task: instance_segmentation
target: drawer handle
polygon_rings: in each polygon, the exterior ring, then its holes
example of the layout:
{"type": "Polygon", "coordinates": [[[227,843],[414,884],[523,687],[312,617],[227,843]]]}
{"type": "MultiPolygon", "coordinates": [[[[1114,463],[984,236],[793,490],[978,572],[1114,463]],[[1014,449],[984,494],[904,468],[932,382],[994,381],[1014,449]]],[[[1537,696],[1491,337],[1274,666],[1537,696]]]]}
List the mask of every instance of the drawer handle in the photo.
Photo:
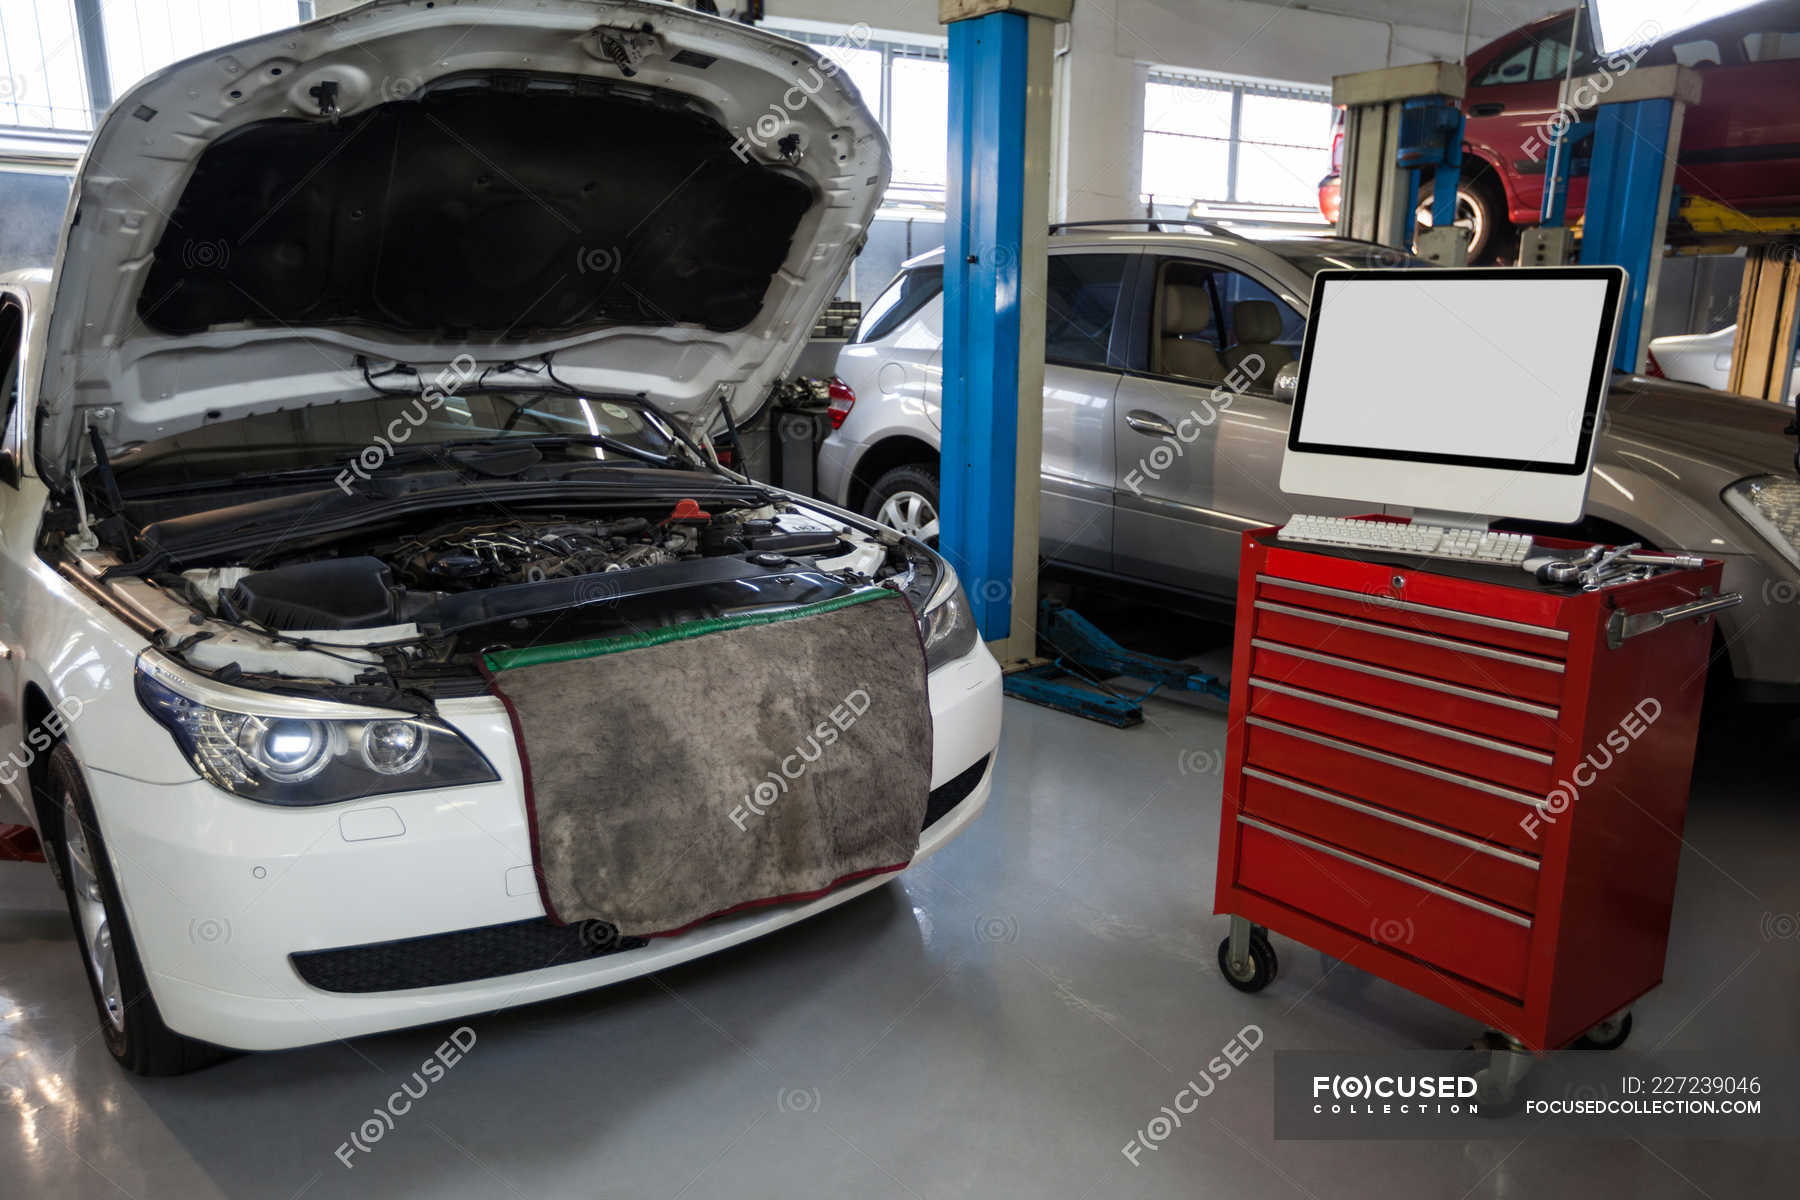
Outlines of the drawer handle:
{"type": "Polygon", "coordinates": [[[1509,910],[1480,901],[1456,891],[1392,868],[1322,842],[1292,832],[1248,816],[1240,814],[1237,819],[1241,823],[1294,843],[1299,844],[1344,861],[1527,929],[1532,927],[1532,920],[1509,910]]]}
{"type": "Polygon", "coordinates": [[[1458,653],[1477,656],[1561,674],[1566,673],[1563,663],[1427,634],[1298,607],[1269,600],[1258,599],[1254,602],[1256,609],[1279,613],[1342,628],[1348,628],[1440,648],[1458,653]]]}
{"type": "Polygon", "coordinates": [[[1258,716],[1246,717],[1246,725],[1263,728],[1360,757],[1390,765],[1515,802],[1542,811],[1548,802],[1545,797],[1536,797],[1493,783],[1437,768],[1258,716]]]}
{"type": "Polygon", "coordinates": [[[1524,633],[1560,641],[1568,641],[1568,631],[1397,599],[1376,594],[1357,592],[1289,579],[1258,574],[1257,583],[1335,597],[1387,608],[1433,616],[1487,627],[1524,633]]]}
{"type": "Polygon", "coordinates": [[[1437,838],[1444,841],[1535,871],[1540,869],[1539,861],[1528,856],[1499,848],[1479,840],[1449,832],[1431,824],[1409,818],[1388,810],[1365,804],[1337,794],[1251,766],[1245,766],[1242,773],[1247,776],[1437,838]]]}
{"type": "Polygon", "coordinates": [[[1423,732],[1545,765],[1553,764],[1553,756],[1501,741],[1401,715],[1252,676],[1249,685],[1310,702],[1423,732]]]}
{"type": "Polygon", "coordinates": [[[1362,674],[1394,681],[1444,694],[1457,696],[1542,717],[1552,722],[1559,718],[1559,709],[1507,696],[1452,684],[1405,672],[1388,669],[1263,638],[1252,638],[1252,646],[1258,648],[1362,674]]]}

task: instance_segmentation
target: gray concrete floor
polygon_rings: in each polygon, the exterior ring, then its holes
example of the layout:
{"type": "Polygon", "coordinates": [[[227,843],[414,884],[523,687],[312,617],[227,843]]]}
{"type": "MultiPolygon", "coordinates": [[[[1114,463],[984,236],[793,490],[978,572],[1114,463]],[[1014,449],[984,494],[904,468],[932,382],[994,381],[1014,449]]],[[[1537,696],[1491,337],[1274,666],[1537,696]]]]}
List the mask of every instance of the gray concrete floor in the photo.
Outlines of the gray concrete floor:
{"type": "MultiPolygon", "coordinates": [[[[1800,1145],[1562,1140],[1277,1143],[1271,1135],[1272,1050],[1460,1047],[1481,1031],[1475,1023],[1281,938],[1282,977],[1260,996],[1239,995],[1219,979],[1214,956],[1226,922],[1210,913],[1225,719],[1204,705],[1155,700],[1149,725],[1123,732],[1009,701],[997,791],[985,815],[962,840],[900,881],[808,924],[658,978],[472,1022],[479,1042],[353,1170],[332,1152],[443,1039],[451,1026],[235,1060],[185,1079],[141,1080],[118,1071],[92,1032],[93,1014],[61,905],[42,867],[0,864],[0,1196],[111,1197],[784,1197],[1443,1197],[1752,1197],[1795,1193],[1800,1145]],[[1248,1021],[1264,1027],[1268,1042],[1181,1127],[1133,1167],[1120,1149],[1248,1021]]],[[[1800,1050],[1800,941],[1778,915],[1800,913],[1794,745],[1730,728],[1708,743],[1693,796],[1666,985],[1637,1005],[1635,1039],[1668,1039],[1670,1049],[1800,1050]]]]}

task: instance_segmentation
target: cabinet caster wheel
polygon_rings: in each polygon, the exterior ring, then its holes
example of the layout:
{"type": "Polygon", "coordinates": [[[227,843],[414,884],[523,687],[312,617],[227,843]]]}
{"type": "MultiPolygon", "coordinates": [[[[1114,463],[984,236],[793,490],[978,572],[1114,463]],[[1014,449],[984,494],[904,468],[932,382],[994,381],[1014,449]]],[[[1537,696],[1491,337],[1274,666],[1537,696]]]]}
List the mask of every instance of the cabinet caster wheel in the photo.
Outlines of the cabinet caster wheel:
{"type": "Polygon", "coordinates": [[[1613,1050],[1623,1045],[1629,1036],[1632,1028],[1632,1016],[1629,1011],[1620,1016],[1597,1024],[1581,1037],[1580,1043],[1583,1047],[1600,1050],[1613,1050]]]}
{"type": "Polygon", "coordinates": [[[1221,974],[1232,987],[1246,993],[1257,993],[1274,980],[1278,971],[1278,959],[1272,945],[1264,934],[1253,932],[1249,940],[1247,961],[1234,968],[1231,960],[1229,936],[1220,943],[1218,957],[1221,974]]]}

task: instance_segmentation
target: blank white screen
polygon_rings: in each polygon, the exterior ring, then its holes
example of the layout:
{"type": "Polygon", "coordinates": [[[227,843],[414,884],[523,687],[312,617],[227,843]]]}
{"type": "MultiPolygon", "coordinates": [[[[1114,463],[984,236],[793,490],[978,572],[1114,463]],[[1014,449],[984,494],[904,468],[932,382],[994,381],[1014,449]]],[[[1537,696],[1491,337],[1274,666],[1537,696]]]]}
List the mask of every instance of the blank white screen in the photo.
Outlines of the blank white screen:
{"type": "Polygon", "coordinates": [[[1415,277],[1327,280],[1318,309],[1311,314],[1313,346],[1305,380],[1298,450],[1338,446],[1406,452],[1428,458],[1449,455],[1575,466],[1597,343],[1608,320],[1606,280],[1547,278],[1434,279],[1423,269],[1415,277]]]}

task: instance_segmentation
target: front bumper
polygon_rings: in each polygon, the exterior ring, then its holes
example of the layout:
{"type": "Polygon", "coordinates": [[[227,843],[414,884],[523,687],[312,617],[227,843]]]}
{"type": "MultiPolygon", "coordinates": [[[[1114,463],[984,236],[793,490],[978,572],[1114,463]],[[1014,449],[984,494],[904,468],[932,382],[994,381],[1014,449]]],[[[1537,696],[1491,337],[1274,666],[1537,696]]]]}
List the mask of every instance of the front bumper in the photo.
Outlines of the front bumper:
{"type": "MultiPolygon", "coordinates": [[[[154,998],[165,1024],[184,1035],[240,1050],[271,1050],[346,1038],[525,1004],[634,978],[738,944],[814,915],[883,884],[889,875],[860,881],[811,902],[761,909],[706,923],[683,935],[565,965],[448,985],[378,993],[327,992],[304,983],[288,956],[538,919],[545,915],[534,882],[517,753],[503,709],[486,698],[441,704],[440,711],[482,750],[503,776],[499,783],[389,796],[315,809],[280,809],[234,798],[200,781],[158,786],[97,770],[87,779],[154,998]]],[[[937,789],[997,750],[1001,700],[1000,669],[983,645],[933,673],[929,684],[934,730],[932,786],[937,789]]],[[[984,805],[991,786],[991,763],[967,798],[924,832],[915,862],[960,834],[984,805]]]]}
{"type": "Polygon", "coordinates": [[[1800,625],[1800,575],[1771,555],[1719,554],[1724,563],[1722,591],[1742,593],[1744,604],[1721,613],[1718,619],[1734,680],[1741,698],[1755,702],[1788,703],[1800,701],[1800,639],[1794,632],[1800,625]]]}

